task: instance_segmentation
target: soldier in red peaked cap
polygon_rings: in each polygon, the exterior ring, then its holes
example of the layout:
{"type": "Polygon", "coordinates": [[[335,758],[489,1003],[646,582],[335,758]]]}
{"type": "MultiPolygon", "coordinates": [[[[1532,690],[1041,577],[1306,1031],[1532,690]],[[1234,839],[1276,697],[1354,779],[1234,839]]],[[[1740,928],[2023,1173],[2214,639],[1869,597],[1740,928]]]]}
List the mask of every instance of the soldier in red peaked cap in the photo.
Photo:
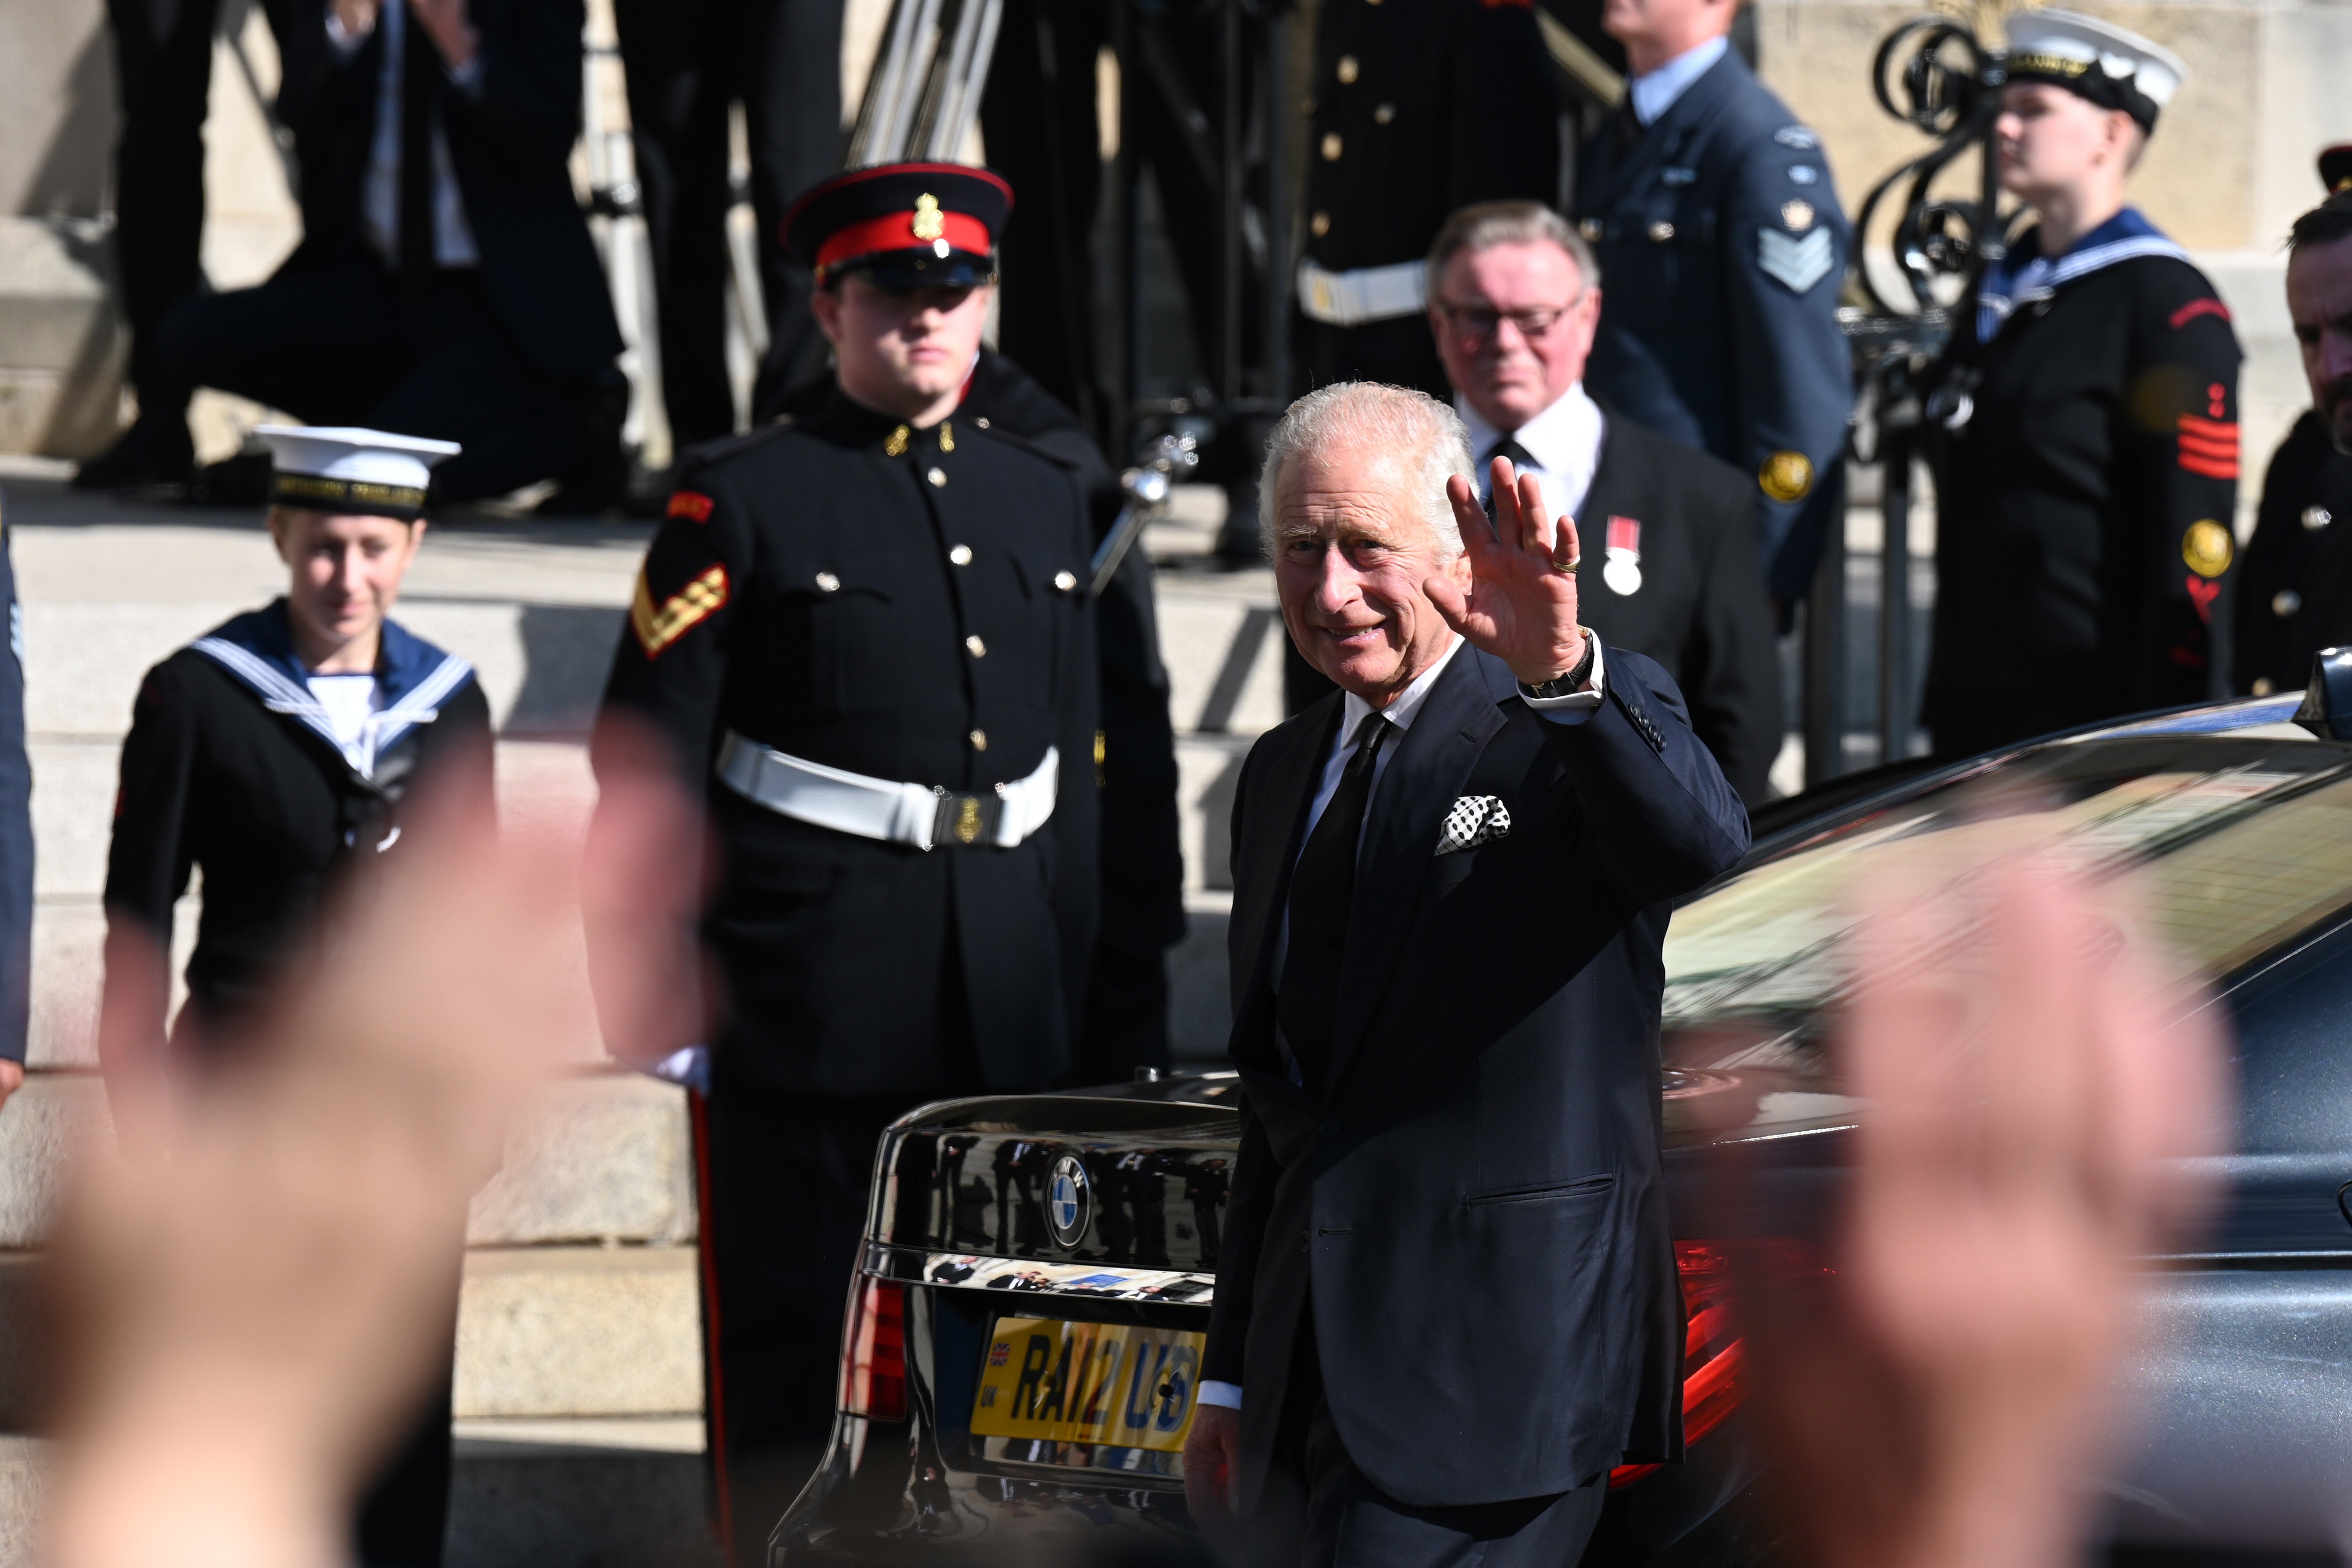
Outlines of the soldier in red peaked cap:
{"type": "MultiPolygon", "coordinates": [[[[646,721],[700,800],[718,847],[701,937],[722,984],[708,1012],[706,1241],[712,1300],[712,1449],[738,1547],[757,1548],[832,1426],[845,1287],[858,1257],[876,1143],[889,1121],[928,1099],[1054,1086],[1066,1068],[1094,935],[1096,663],[1087,593],[1087,522],[1073,463],[958,405],[977,362],[1011,188],[986,170],[915,163],[848,172],[802,195],[784,216],[784,242],[817,276],[813,310],[835,355],[835,385],[816,409],[690,452],[643,569],[607,689],[605,710],[646,721]]],[[[600,773],[635,764],[610,722],[596,742],[600,773]]],[[[687,1041],[621,1039],[615,1052],[656,1058],[687,1041]]]]}

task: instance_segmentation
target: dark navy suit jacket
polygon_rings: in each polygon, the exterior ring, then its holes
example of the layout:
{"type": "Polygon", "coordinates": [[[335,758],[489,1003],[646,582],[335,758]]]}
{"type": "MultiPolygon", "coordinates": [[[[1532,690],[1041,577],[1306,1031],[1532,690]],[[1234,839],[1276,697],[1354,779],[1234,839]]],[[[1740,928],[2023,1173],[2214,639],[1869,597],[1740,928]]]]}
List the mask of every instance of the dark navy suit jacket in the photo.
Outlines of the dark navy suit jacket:
{"type": "Polygon", "coordinates": [[[1234,814],[1233,1054],[1245,1086],[1240,1147],[1203,1376],[1244,1385],[1242,1506],[1255,1506],[1270,1457],[1302,1311],[1310,1310],[1328,1400],[1348,1455],[1383,1492],[1413,1506],[1465,1505],[1557,1494],[1624,1461],[1679,1457],[1682,1314],[1661,1174],[1659,1023],[1668,901],[1732,866],[1749,843],[1744,807],[1687,723],[1681,697],[1661,668],[1628,649],[1606,648],[1604,703],[1563,723],[1528,709],[1501,662],[1465,647],[1445,668],[1380,779],[1360,853],[1328,1082],[1320,1095],[1292,1084],[1278,1056],[1269,956],[1307,806],[1342,704],[1334,693],[1260,740],[1244,764],[1234,814]],[[1500,796],[1510,832],[1475,849],[1436,855],[1443,820],[1461,795],[1500,796]]]}

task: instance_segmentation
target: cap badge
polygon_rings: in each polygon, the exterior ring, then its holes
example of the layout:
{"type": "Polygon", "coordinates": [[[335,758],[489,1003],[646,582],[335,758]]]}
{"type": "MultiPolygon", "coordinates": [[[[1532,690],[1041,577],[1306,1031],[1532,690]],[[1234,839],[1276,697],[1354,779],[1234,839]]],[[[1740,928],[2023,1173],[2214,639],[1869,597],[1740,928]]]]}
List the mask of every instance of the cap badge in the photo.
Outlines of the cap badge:
{"type": "Polygon", "coordinates": [[[944,216],[937,197],[929,192],[918,196],[911,218],[911,234],[917,240],[929,242],[940,240],[944,235],[944,216]]]}
{"type": "Polygon", "coordinates": [[[2210,519],[2193,522],[2184,535],[2181,547],[2184,563],[2201,577],[2217,578],[2228,569],[2233,556],[2233,541],[2228,530],[2217,521],[2210,519]]]}
{"type": "Polygon", "coordinates": [[[1802,454],[1792,449],[1773,452],[1764,462],[1759,475],[1759,487],[1769,500],[1782,503],[1794,501],[1805,496],[1813,485],[1813,464],[1802,454]]]}
{"type": "Polygon", "coordinates": [[[1792,199],[1780,205],[1780,216],[1785,225],[1791,232],[1801,233],[1812,227],[1815,217],[1815,209],[1809,202],[1800,199],[1792,199]]]}

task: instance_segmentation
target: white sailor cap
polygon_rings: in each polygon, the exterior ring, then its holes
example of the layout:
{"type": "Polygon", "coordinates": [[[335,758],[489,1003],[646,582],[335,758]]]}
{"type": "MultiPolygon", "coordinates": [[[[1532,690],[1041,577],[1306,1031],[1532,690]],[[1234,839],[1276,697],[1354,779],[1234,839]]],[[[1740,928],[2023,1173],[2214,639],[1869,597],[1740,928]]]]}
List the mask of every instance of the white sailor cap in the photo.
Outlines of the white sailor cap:
{"type": "Polygon", "coordinates": [[[2006,64],[2010,80],[2042,80],[2066,88],[2097,105],[2128,112],[2145,132],[2152,130],[2159,111],[2170,100],[2188,73],[2185,62],[2176,54],[2131,31],[2099,19],[2063,10],[2037,8],[2011,15],[2006,23],[2009,49],[2006,64]]]}
{"type": "Polygon", "coordinates": [[[273,461],[271,500],[277,503],[330,512],[414,520],[425,514],[431,467],[462,450],[457,443],[359,428],[262,425],[254,431],[270,448],[273,461]]]}

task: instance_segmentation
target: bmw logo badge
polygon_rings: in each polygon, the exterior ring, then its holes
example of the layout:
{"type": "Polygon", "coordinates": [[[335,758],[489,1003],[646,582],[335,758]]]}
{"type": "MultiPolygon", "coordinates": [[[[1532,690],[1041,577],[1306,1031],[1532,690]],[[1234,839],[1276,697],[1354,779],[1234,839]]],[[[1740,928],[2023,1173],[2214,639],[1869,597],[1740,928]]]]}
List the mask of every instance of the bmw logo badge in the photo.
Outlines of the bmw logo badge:
{"type": "Polygon", "coordinates": [[[1048,1188],[1046,1208],[1048,1227],[1055,1243],[1064,1247],[1075,1247],[1083,1241],[1089,1225],[1092,1203],[1089,1182],[1084,1163],[1076,1156],[1064,1155],[1053,1166],[1048,1188]]]}

